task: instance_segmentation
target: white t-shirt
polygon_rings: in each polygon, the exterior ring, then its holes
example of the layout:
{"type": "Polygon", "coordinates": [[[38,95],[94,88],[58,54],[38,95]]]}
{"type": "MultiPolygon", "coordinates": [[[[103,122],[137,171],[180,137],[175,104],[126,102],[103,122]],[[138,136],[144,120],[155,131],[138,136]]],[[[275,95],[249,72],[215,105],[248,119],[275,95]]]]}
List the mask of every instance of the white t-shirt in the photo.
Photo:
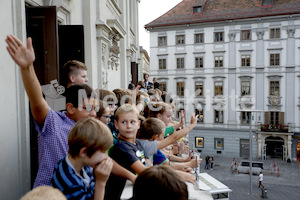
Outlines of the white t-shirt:
{"type": "Polygon", "coordinates": [[[263,174],[260,174],[259,177],[259,181],[263,181],[263,174]]]}

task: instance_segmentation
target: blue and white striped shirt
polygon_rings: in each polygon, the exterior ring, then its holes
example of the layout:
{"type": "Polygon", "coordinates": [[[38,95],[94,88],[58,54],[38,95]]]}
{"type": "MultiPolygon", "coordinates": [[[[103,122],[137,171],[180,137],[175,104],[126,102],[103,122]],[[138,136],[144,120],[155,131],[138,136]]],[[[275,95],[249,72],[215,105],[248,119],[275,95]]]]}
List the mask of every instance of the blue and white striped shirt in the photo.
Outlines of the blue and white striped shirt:
{"type": "Polygon", "coordinates": [[[67,156],[61,160],[57,165],[54,171],[51,181],[51,185],[55,188],[57,188],[63,192],[67,199],[74,200],[84,200],[93,199],[94,195],[95,185],[95,181],[92,169],[88,166],[83,167],[83,177],[77,174],[74,168],[70,162],[68,162],[68,156],[67,156]],[[90,179],[89,183],[88,183],[83,180],[88,180],[88,176],[90,179]]]}

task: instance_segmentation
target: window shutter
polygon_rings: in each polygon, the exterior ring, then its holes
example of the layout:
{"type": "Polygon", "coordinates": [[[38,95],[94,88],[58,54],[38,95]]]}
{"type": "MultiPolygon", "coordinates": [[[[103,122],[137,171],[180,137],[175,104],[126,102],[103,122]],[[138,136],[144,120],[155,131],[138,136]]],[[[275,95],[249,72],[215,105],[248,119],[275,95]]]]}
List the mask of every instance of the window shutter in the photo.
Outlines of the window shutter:
{"type": "Polygon", "coordinates": [[[284,125],[284,112],[280,112],[279,115],[279,124],[284,125]]]}
{"type": "Polygon", "coordinates": [[[265,124],[270,124],[270,112],[265,112],[265,124]]]}

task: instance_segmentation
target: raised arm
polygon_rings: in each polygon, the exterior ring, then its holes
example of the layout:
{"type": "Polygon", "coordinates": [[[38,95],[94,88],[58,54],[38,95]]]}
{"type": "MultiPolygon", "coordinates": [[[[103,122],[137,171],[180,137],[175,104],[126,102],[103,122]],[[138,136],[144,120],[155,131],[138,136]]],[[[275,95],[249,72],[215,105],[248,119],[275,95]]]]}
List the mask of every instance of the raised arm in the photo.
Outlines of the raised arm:
{"type": "Polygon", "coordinates": [[[35,59],[35,55],[34,50],[32,45],[32,41],[31,37],[27,38],[27,47],[17,38],[13,35],[9,35],[6,39],[7,46],[7,50],[12,58],[16,64],[20,66],[21,76],[22,74],[23,83],[29,99],[31,107],[31,111],[34,118],[38,123],[43,124],[46,117],[48,113],[49,109],[48,105],[43,96],[40,84],[36,75],[33,65],[35,59]]]}
{"type": "Polygon", "coordinates": [[[196,117],[195,114],[192,114],[191,119],[191,124],[183,129],[180,130],[175,132],[171,135],[164,139],[157,142],[157,149],[160,149],[165,147],[173,143],[180,138],[185,136],[196,126],[198,115],[196,117]]]}

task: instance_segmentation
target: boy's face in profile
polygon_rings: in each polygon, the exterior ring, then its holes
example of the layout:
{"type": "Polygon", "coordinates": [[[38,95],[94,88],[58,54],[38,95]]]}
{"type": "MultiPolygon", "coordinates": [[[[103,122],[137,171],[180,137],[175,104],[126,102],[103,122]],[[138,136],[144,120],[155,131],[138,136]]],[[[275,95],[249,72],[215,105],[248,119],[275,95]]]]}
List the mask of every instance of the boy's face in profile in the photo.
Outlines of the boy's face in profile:
{"type": "Polygon", "coordinates": [[[77,108],[73,107],[73,109],[71,110],[72,118],[75,122],[76,122],[89,117],[96,117],[96,108],[98,105],[98,101],[95,99],[89,99],[88,102],[88,104],[85,104],[84,100],[82,107],[80,104],[77,108]]]}
{"type": "Polygon", "coordinates": [[[87,75],[87,71],[82,69],[78,69],[78,70],[76,75],[72,75],[71,78],[72,84],[86,84],[88,81],[87,75]]]}
{"type": "Polygon", "coordinates": [[[86,164],[89,165],[89,166],[94,168],[96,165],[100,163],[108,157],[107,152],[108,151],[104,152],[103,152],[99,150],[97,151],[90,157],[86,157],[86,164]]]}
{"type": "Polygon", "coordinates": [[[120,138],[126,141],[131,139],[135,139],[136,138],[136,134],[138,130],[140,127],[140,122],[138,118],[136,113],[132,112],[130,112],[126,113],[120,114],[117,121],[115,121],[115,127],[119,130],[120,136],[120,138]]]}

